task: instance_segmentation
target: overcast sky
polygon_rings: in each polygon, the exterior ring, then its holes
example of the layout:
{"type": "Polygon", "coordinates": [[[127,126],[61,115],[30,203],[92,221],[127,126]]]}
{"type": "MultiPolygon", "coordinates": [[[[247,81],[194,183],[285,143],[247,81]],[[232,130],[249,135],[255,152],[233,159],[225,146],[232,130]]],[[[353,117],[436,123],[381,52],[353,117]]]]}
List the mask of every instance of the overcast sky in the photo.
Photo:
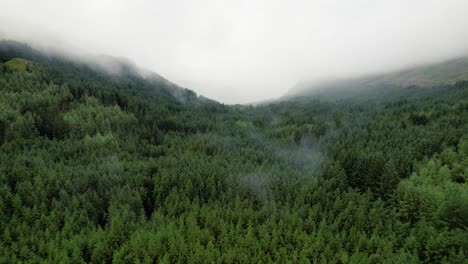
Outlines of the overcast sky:
{"type": "Polygon", "coordinates": [[[53,47],[71,49],[75,51],[126,57],[180,85],[194,90],[198,93],[226,103],[243,103],[278,97],[300,81],[332,77],[346,77],[356,74],[381,72],[420,63],[433,62],[468,54],[468,0],[358,0],[349,1],[327,0],[245,0],[172,0],[162,1],[140,0],[82,0],[78,1],[56,0],[0,0],[0,34],[7,37],[53,47]]]}

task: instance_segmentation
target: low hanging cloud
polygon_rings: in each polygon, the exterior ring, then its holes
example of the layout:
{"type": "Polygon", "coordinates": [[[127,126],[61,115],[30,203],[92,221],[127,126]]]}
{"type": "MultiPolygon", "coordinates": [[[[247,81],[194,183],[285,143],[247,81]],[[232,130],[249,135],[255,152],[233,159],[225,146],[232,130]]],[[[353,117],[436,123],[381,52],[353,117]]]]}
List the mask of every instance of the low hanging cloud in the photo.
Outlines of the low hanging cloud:
{"type": "Polygon", "coordinates": [[[323,0],[308,1],[302,0],[281,1],[277,0],[249,1],[245,0],[227,1],[207,0],[193,1],[185,0],[163,1],[139,0],[132,1],[114,0],[95,1],[91,0],[74,1],[54,0],[35,1],[17,0],[2,0],[0,4],[0,36],[29,42],[35,45],[57,48],[77,53],[90,53],[126,57],[176,83],[209,97],[228,103],[243,103],[278,97],[300,81],[334,77],[348,77],[358,74],[383,72],[422,63],[430,63],[468,54],[468,15],[468,0],[422,0],[406,1],[402,0],[384,1],[360,0],[353,1],[323,0]]]}

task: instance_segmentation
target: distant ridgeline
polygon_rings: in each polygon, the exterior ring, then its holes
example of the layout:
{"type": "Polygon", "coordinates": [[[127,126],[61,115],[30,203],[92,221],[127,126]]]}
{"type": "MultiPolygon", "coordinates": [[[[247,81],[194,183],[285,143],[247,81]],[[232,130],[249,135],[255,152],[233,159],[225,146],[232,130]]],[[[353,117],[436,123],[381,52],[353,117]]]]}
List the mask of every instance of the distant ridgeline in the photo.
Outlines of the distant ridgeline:
{"type": "Polygon", "coordinates": [[[156,100],[177,100],[181,102],[198,104],[205,103],[216,104],[216,102],[201,96],[199,97],[192,91],[178,86],[168,81],[159,75],[137,67],[134,63],[125,59],[116,58],[108,56],[99,56],[93,57],[89,55],[81,56],[76,54],[70,55],[57,51],[40,51],[32,48],[26,44],[8,40],[0,41],[0,63],[4,62],[6,67],[15,70],[21,70],[20,66],[39,64],[49,71],[44,78],[49,78],[53,81],[67,82],[71,86],[72,92],[76,89],[84,90],[92,95],[94,91],[96,84],[102,84],[98,93],[108,89],[109,84],[116,86],[116,88],[127,90],[121,92],[126,92],[137,87],[141,97],[144,97],[143,93],[156,100]],[[94,78],[96,83],[89,83],[79,88],[74,88],[70,80],[77,81],[87,78],[94,78]]]}
{"type": "Polygon", "coordinates": [[[468,246],[468,81],[459,81],[464,63],[446,70],[442,82],[425,87],[415,86],[409,79],[398,84],[374,84],[363,89],[325,90],[318,94],[256,106],[227,106],[197,95],[124,60],[104,57],[86,59],[42,52],[17,42],[0,41],[0,263],[320,263],[466,263],[468,246]]]}
{"type": "Polygon", "coordinates": [[[355,89],[366,91],[381,87],[409,87],[413,86],[424,87],[430,87],[454,84],[459,81],[468,80],[468,57],[463,57],[436,64],[426,65],[384,74],[380,74],[365,76],[357,78],[342,79],[310,82],[304,82],[300,83],[291,89],[283,98],[294,98],[306,96],[321,96],[328,98],[331,96],[342,98],[354,95],[355,89]]]}

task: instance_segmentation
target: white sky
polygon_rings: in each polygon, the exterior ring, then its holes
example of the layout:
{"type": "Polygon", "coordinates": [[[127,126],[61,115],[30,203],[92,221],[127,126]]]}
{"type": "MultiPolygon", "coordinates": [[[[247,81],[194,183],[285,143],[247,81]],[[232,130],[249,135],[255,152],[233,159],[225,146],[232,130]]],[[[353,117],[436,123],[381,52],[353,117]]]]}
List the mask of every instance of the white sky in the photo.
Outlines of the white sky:
{"type": "Polygon", "coordinates": [[[468,54],[468,0],[355,0],[351,1],[325,0],[249,0],[192,0],[153,1],[149,0],[74,0],[0,0],[0,33],[5,37],[37,44],[76,51],[126,57],[180,85],[194,90],[198,93],[225,103],[244,103],[277,97],[282,95],[299,81],[333,77],[346,77],[356,74],[381,72],[420,63],[431,62],[468,54]]]}

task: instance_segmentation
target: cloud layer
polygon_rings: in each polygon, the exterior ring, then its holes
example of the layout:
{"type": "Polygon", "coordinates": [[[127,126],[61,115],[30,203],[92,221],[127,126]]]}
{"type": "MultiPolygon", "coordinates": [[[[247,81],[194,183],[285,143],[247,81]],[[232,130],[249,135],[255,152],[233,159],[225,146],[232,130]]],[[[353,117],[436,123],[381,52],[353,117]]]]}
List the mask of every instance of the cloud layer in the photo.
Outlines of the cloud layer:
{"type": "Polygon", "coordinates": [[[194,90],[203,95],[228,103],[244,103],[281,96],[298,81],[334,77],[346,77],[357,74],[382,72],[421,63],[432,62],[468,54],[468,0],[417,0],[409,1],[397,0],[387,1],[357,0],[353,1],[323,0],[310,1],[300,0],[279,0],[235,1],[203,0],[195,1],[182,0],[164,1],[136,0],[131,1],[115,0],[84,0],[80,1],[48,0],[41,1],[3,0],[0,4],[0,32],[2,36],[67,50],[127,57],[178,84],[194,90]]]}

